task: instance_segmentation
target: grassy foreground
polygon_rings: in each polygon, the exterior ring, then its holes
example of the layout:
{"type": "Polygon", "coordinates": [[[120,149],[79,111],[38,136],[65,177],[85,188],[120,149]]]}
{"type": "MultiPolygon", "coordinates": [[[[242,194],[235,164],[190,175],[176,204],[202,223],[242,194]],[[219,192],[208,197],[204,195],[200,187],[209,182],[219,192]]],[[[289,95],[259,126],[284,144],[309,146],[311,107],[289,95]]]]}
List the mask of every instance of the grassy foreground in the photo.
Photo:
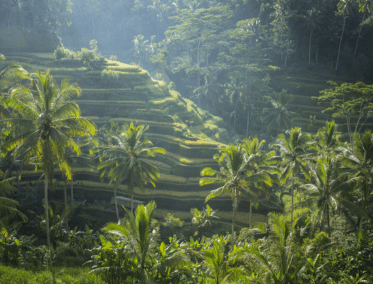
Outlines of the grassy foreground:
{"type": "Polygon", "coordinates": [[[0,283],[5,284],[49,284],[53,283],[62,284],[99,284],[104,283],[99,276],[94,275],[93,273],[89,273],[89,268],[76,268],[56,267],[51,270],[47,271],[33,271],[3,266],[0,266],[0,283]]]}

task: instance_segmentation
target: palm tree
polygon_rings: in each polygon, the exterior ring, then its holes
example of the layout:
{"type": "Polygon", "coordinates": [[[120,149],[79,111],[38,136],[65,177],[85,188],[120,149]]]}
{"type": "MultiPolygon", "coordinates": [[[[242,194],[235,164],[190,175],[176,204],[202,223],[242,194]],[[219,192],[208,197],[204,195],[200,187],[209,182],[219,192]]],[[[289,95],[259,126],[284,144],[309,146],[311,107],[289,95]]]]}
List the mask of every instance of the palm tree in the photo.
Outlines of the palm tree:
{"type": "MultiPolygon", "coordinates": [[[[275,151],[267,152],[264,151],[263,148],[265,144],[265,140],[260,141],[257,137],[250,139],[244,139],[242,146],[245,150],[248,155],[254,155],[254,159],[248,166],[249,171],[249,175],[252,174],[264,173],[270,177],[272,181],[277,181],[277,174],[279,174],[278,168],[276,166],[270,165],[276,163],[270,159],[275,155],[275,151]]],[[[257,208],[259,201],[259,197],[264,193],[268,198],[270,195],[270,189],[272,185],[265,182],[255,182],[255,183],[247,187],[246,195],[248,195],[250,204],[249,225],[250,229],[252,224],[251,220],[252,214],[252,208],[253,202],[257,208]]]]}
{"type": "Polygon", "coordinates": [[[157,223],[154,219],[154,214],[156,207],[155,201],[151,201],[145,207],[142,203],[137,207],[135,215],[131,212],[127,212],[126,218],[121,221],[120,224],[116,223],[110,223],[103,229],[111,234],[117,235],[121,239],[125,241],[129,244],[128,248],[129,248],[133,256],[137,260],[138,276],[141,283],[152,283],[149,271],[151,267],[149,260],[149,255],[155,248],[158,235],[158,228],[157,223]]]}
{"type": "Polygon", "coordinates": [[[226,83],[225,85],[226,89],[225,89],[227,96],[229,96],[230,99],[232,104],[234,105],[234,128],[236,127],[237,117],[237,109],[238,103],[243,94],[244,89],[245,87],[243,82],[239,83],[237,78],[236,77],[232,77],[231,79],[231,83],[226,83]]]}
{"type": "MultiPolygon", "coordinates": [[[[21,67],[20,65],[14,64],[7,67],[3,70],[0,73],[0,91],[4,90],[8,88],[16,81],[20,79],[26,79],[28,76],[28,72],[21,67]]],[[[0,61],[5,59],[4,55],[0,53],[0,61]]]]}
{"type": "Polygon", "coordinates": [[[311,183],[301,185],[300,188],[305,189],[308,196],[304,202],[306,204],[315,203],[319,211],[320,229],[322,229],[325,220],[327,224],[329,238],[331,234],[330,223],[330,217],[331,211],[337,209],[337,206],[345,207],[360,214],[361,210],[356,205],[340,197],[340,193],[351,188],[351,186],[355,183],[354,179],[348,179],[348,173],[344,172],[340,173],[340,156],[333,154],[328,158],[322,157],[318,159],[316,165],[311,171],[311,183]]]}
{"type": "Polygon", "coordinates": [[[267,125],[267,130],[269,131],[274,128],[277,128],[277,136],[283,130],[292,127],[292,117],[299,114],[288,110],[288,105],[291,100],[291,96],[287,94],[286,90],[281,90],[283,91],[279,94],[278,101],[270,97],[267,97],[268,100],[267,103],[270,107],[264,108],[263,112],[267,115],[263,118],[267,125]]]}
{"type": "Polygon", "coordinates": [[[240,259],[245,260],[254,257],[262,267],[267,268],[261,282],[253,282],[256,283],[273,283],[277,284],[300,283],[299,275],[305,263],[305,259],[295,245],[291,225],[287,223],[283,215],[278,215],[275,213],[271,213],[269,222],[271,228],[269,238],[260,244],[252,239],[251,244],[241,247],[241,252],[237,254],[240,259]]]}
{"type": "Polygon", "coordinates": [[[336,64],[336,68],[335,71],[339,70],[338,69],[338,66],[340,53],[343,36],[346,22],[347,17],[351,12],[351,7],[352,1],[350,0],[339,0],[341,1],[337,4],[338,8],[338,13],[336,14],[344,16],[343,27],[341,36],[339,46],[336,64]]]}
{"type": "Polygon", "coordinates": [[[136,127],[131,123],[129,127],[125,127],[119,135],[113,134],[109,137],[112,141],[112,144],[102,151],[101,156],[102,162],[98,165],[98,169],[103,171],[101,173],[102,178],[107,173],[111,183],[114,182],[114,195],[116,207],[117,218],[119,218],[116,195],[116,188],[121,182],[126,181],[129,193],[131,196],[131,212],[133,212],[133,192],[136,185],[143,189],[145,184],[149,182],[155,187],[154,183],[160,176],[159,170],[147,159],[155,156],[156,153],[165,154],[165,149],[158,147],[151,147],[153,146],[152,142],[143,137],[144,132],[148,130],[148,126],[140,125],[136,127]]]}
{"type": "Polygon", "coordinates": [[[290,136],[288,140],[284,134],[280,134],[277,139],[277,143],[272,145],[272,147],[278,149],[280,152],[280,156],[275,157],[271,160],[280,162],[280,165],[284,167],[280,177],[281,185],[283,185],[287,179],[291,178],[292,183],[291,192],[291,224],[293,221],[294,189],[294,184],[295,178],[299,177],[299,173],[302,172],[308,179],[309,177],[308,171],[305,165],[305,160],[309,154],[305,151],[310,147],[311,138],[308,133],[303,133],[299,127],[295,127],[285,133],[290,136]]]}
{"type": "Polygon", "coordinates": [[[205,84],[197,88],[192,92],[197,94],[198,103],[202,108],[202,100],[205,100],[207,109],[209,109],[209,102],[211,101],[213,105],[211,110],[215,111],[217,107],[213,107],[216,105],[216,99],[214,98],[214,94],[216,94],[218,90],[217,81],[216,83],[216,78],[210,75],[206,75],[208,76],[204,76],[205,84]]]}
{"type": "MultiPolygon", "coordinates": [[[[373,174],[373,133],[369,130],[364,133],[363,135],[356,133],[353,134],[353,142],[352,146],[344,145],[346,146],[339,148],[342,152],[343,156],[343,160],[345,167],[350,171],[351,177],[358,181],[358,188],[362,195],[362,207],[366,213],[368,212],[369,200],[372,194],[373,174]]],[[[373,218],[371,221],[373,222],[373,218]]]]}
{"type": "Polygon", "coordinates": [[[307,27],[308,28],[310,32],[309,43],[309,64],[311,64],[311,52],[312,40],[312,36],[314,31],[320,29],[320,19],[321,11],[317,10],[314,6],[312,9],[308,10],[304,16],[303,17],[307,27]]]}
{"type": "MultiPolygon", "coordinates": [[[[87,141],[86,137],[79,137],[76,142],[83,154],[77,155],[72,148],[66,148],[65,155],[66,160],[69,164],[71,169],[70,188],[70,206],[68,205],[67,194],[67,184],[68,178],[69,177],[65,176],[64,192],[64,196],[65,210],[66,212],[74,209],[74,191],[73,180],[74,182],[73,166],[85,165],[92,168],[93,166],[90,164],[91,158],[89,154],[88,155],[92,140],[88,139],[87,141]]],[[[66,230],[66,234],[68,234],[68,219],[67,217],[65,222],[66,230]]]]}
{"type": "Polygon", "coordinates": [[[324,157],[328,160],[329,160],[335,151],[339,143],[340,134],[337,130],[337,125],[335,124],[335,120],[330,122],[326,122],[326,125],[318,130],[317,134],[315,136],[315,143],[316,147],[318,150],[318,155],[324,157]]]}
{"type": "Polygon", "coordinates": [[[201,253],[203,257],[205,262],[209,268],[208,271],[210,272],[209,275],[213,280],[215,284],[224,283],[228,278],[232,272],[232,268],[229,267],[228,260],[228,252],[226,248],[228,241],[224,236],[213,236],[211,242],[210,246],[206,248],[201,250],[201,253]]]}
{"type": "Polygon", "coordinates": [[[238,206],[239,196],[245,192],[250,194],[253,199],[254,195],[249,192],[247,188],[248,184],[252,184],[256,182],[266,182],[267,184],[271,184],[271,178],[261,172],[250,174],[248,169],[248,165],[255,160],[255,155],[251,154],[249,157],[241,145],[236,146],[232,145],[227,145],[229,146],[219,148],[219,154],[214,155],[214,160],[218,162],[220,168],[219,172],[209,167],[205,168],[201,171],[201,176],[209,176],[201,178],[199,183],[201,186],[214,183],[221,184],[223,185],[216,189],[212,190],[205,200],[206,203],[211,199],[223,194],[228,193],[231,195],[233,211],[232,224],[232,249],[234,246],[235,242],[234,242],[235,216],[238,206]]]}
{"type": "Polygon", "coordinates": [[[356,43],[353,56],[353,60],[354,60],[356,55],[358,44],[360,38],[361,32],[364,22],[367,12],[369,13],[373,13],[373,1],[371,0],[358,0],[359,6],[359,12],[363,12],[364,13],[363,16],[362,22],[361,22],[357,40],[356,43]]]}
{"type": "Polygon", "coordinates": [[[11,98],[7,101],[7,105],[20,115],[7,120],[11,126],[21,130],[15,136],[4,143],[3,152],[8,152],[14,150],[14,158],[20,156],[25,160],[34,157],[37,165],[41,163],[45,179],[45,186],[44,195],[47,239],[48,249],[50,248],[49,220],[48,203],[48,186],[53,177],[53,167],[54,161],[57,161],[60,169],[70,178],[71,172],[70,166],[65,157],[65,149],[70,147],[79,155],[80,149],[71,136],[84,136],[93,135],[96,129],[95,125],[91,121],[80,116],[80,110],[78,105],[74,102],[70,100],[72,96],[81,94],[81,90],[76,84],[71,84],[67,81],[63,81],[60,88],[55,83],[49,72],[45,73],[37,72],[30,75],[30,87],[21,86],[12,90],[11,94],[11,98]]]}

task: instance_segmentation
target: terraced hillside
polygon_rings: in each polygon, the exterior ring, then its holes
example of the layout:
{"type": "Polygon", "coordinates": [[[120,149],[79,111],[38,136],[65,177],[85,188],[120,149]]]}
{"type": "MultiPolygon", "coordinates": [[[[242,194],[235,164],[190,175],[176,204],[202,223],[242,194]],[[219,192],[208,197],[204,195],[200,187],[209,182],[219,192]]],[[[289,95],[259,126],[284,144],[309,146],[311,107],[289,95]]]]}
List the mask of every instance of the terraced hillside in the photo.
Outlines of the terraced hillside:
{"type": "MultiPolygon", "coordinates": [[[[310,69],[290,68],[285,70],[282,74],[278,74],[271,78],[271,84],[274,89],[279,92],[283,89],[287,89],[289,94],[293,94],[292,99],[288,106],[289,110],[296,112],[300,117],[294,117],[293,122],[294,126],[299,126],[306,131],[312,133],[316,133],[319,128],[325,125],[325,121],[333,119],[332,118],[330,113],[322,113],[322,111],[326,106],[318,103],[318,100],[311,98],[320,96],[319,91],[332,87],[326,81],[333,81],[339,84],[345,82],[351,82],[346,76],[335,76],[333,67],[319,66],[314,66],[310,69]],[[310,120],[310,116],[316,116],[311,126],[310,120]]],[[[342,132],[342,139],[346,140],[348,139],[346,119],[342,117],[333,118],[338,125],[338,130],[342,132]]],[[[373,119],[368,119],[363,126],[362,131],[373,128],[373,119]]],[[[358,115],[350,117],[352,122],[357,120],[358,115]]]]}
{"type": "MultiPolygon", "coordinates": [[[[72,82],[77,82],[83,91],[82,96],[76,99],[84,116],[88,116],[100,127],[112,120],[120,124],[132,122],[149,125],[147,136],[155,145],[163,147],[167,150],[167,154],[158,156],[154,162],[161,171],[161,177],[154,188],[146,188],[144,192],[135,188],[135,198],[143,201],[156,200],[159,208],[165,212],[171,211],[177,216],[190,220],[189,210],[193,207],[202,208],[206,195],[214,186],[199,187],[198,183],[201,169],[207,166],[215,167],[216,163],[211,158],[217,151],[217,146],[221,143],[237,142],[237,136],[222,119],[198,108],[192,101],[182,98],[179,93],[168,89],[165,82],[152,79],[146,71],[134,66],[114,61],[107,61],[104,67],[119,75],[119,82],[107,85],[101,78],[101,70],[87,69],[80,60],[68,60],[56,61],[52,53],[16,53],[7,55],[6,64],[18,62],[29,71],[36,70],[44,71],[49,70],[56,80],[68,79],[72,82]]],[[[294,124],[310,132],[316,132],[331,116],[320,111],[324,108],[311,98],[318,95],[319,91],[328,87],[326,81],[331,80],[339,82],[346,81],[342,78],[333,76],[331,70],[316,67],[312,70],[287,69],[278,74],[272,74],[271,83],[277,92],[284,88],[294,95],[289,108],[301,116],[294,118],[294,124]],[[316,115],[316,120],[310,125],[310,115],[316,115]]],[[[87,204],[97,204],[96,209],[110,209],[109,201],[113,195],[107,181],[102,182],[95,171],[87,168],[74,168],[74,180],[75,196],[77,200],[88,200],[87,204]]],[[[220,216],[225,220],[231,220],[231,203],[228,195],[209,202],[212,207],[220,210],[220,216]]],[[[239,208],[240,214],[239,219],[241,223],[247,223],[246,212],[248,207],[246,202],[241,202],[239,208]]],[[[40,178],[40,174],[31,171],[23,174],[23,180],[40,178]]],[[[56,187],[60,189],[64,183],[57,173],[56,187]]],[[[342,133],[346,131],[344,122],[341,118],[338,122],[342,133]]],[[[124,184],[119,189],[122,195],[127,196],[124,184]]],[[[365,127],[372,127],[373,123],[368,123],[365,127]]],[[[265,218],[257,214],[256,219],[265,218]]],[[[61,191],[56,196],[61,196],[61,191]]]]}
{"type": "MultiPolygon", "coordinates": [[[[116,72],[120,77],[118,83],[113,85],[104,85],[100,78],[101,70],[95,71],[87,69],[79,60],[71,60],[55,61],[52,54],[34,53],[19,53],[17,54],[6,54],[6,64],[17,62],[29,71],[50,71],[56,81],[68,79],[72,82],[77,82],[82,89],[82,96],[76,99],[82,111],[82,115],[90,118],[100,127],[112,120],[119,124],[132,122],[149,125],[149,130],[146,136],[157,146],[161,146],[167,150],[167,154],[158,156],[154,162],[160,170],[161,174],[160,180],[156,184],[156,188],[149,187],[143,191],[135,188],[135,198],[145,202],[155,200],[160,209],[170,211],[190,220],[190,212],[186,218],[185,213],[194,207],[201,209],[204,205],[204,199],[213,186],[200,187],[198,183],[201,169],[207,166],[217,167],[212,157],[217,151],[218,144],[235,142],[236,136],[234,132],[228,133],[229,127],[220,118],[200,109],[191,101],[183,98],[175,91],[169,90],[163,81],[153,80],[146,71],[134,66],[107,60],[105,68],[116,72]]],[[[109,203],[112,197],[112,188],[108,185],[108,181],[101,181],[97,173],[88,168],[74,168],[74,198],[81,201],[86,199],[88,204],[96,204],[96,209],[111,209],[109,203]]],[[[210,202],[213,208],[220,209],[224,219],[230,220],[231,203],[228,196],[210,202]]],[[[41,172],[23,171],[23,180],[25,184],[35,180],[40,177],[41,172]]],[[[57,172],[55,176],[56,198],[61,197],[64,182],[57,172]]],[[[127,196],[125,185],[119,187],[120,194],[127,196]]],[[[247,212],[245,204],[240,209],[247,212]]],[[[248,218],[241,218],[243,223],[248,218]]]]}

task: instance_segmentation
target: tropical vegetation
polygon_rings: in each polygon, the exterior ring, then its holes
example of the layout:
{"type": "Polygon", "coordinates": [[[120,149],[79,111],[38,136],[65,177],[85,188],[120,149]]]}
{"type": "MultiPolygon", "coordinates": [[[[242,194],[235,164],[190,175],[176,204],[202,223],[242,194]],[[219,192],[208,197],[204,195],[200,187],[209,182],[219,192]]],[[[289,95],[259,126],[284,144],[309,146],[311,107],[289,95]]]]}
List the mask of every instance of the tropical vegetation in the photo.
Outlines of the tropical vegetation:
{"type": "Polygon", "coordinates": [[[351,283],[373,283],[373,145],[372,56],[371,51],[373,1],[369,0],[332,0],[328,1],[292,0],[175,0],[98,1],[94,0],[10,0],[0,0],[0,50],[0,57],[0,283],[351,283]]]}

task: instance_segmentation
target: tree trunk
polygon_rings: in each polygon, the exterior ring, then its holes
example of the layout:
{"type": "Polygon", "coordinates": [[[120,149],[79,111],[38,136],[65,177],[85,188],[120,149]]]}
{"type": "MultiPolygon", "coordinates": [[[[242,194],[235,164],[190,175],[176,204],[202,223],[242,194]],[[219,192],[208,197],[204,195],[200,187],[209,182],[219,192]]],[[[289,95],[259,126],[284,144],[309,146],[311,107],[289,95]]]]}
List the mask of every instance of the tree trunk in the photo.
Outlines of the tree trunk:
{"type": "Polygon", "coordinates": [[[20,178],[19,174],[19,170],[17,170],[17,190],[19,190],[19,182],[20,178]]]}
{"type": "Polygon", "coordinates": [[[116,214],[118,222],[120,221],[118,209],[117,201],[116,186],[114,186],[114,194],[115,204],[116,214]]]}
{"type": "Polygon", "coordinates": [[[237,99],[235,104],[234,119],[234,130],[236,127],[237,113],[237,109],[238,99],[237,99]]]}
{"type": "MultiPolygon", "coordinates": [[[[45,187],[44,191],[45,213],[46,230],[47,238],[47,243],[48,253],[49,255],[50,245],[50,240],[49,221],[49,213],[48,194],[48,184],[49,180],[48,173],[47,171],[45,174],[45,187]]],[[[49,263],[49,258],[48,261],[49,263]]]]}
{"type": "Polygon", "coordinates": [[[234,248],[235,242],[235,216],[237,208],[237,194],[235,190],[235,195],[233,201],[233,208],[232,225],[232,237],[231,235],[232,243],[232,249],[234,248]]]}
{"type": "Polygon", "coordinates": [[[94,20],[93,13],[91,14],[92,26],[94,37],[95,38],[96,38],[95,31],[94,20]]]}
{"type": "Polygon", "coordinates": [[[287,45],[285,60],[284,65],[285,69],[287,67],[288,53],[290,45],[290,41],[288,38],[287,43],[288,41],[288,47],[287,45]]]}
{"type": "Polygon", "coordinates": [[[344,18],[343,30],[342,28],[342,33],[339,46],[337,60],[336,64],[336,68],[335,71],[339,70],[338,69],[338,66],[340,53],[341,45],[343,37],[344,31],[346,20],[347,17],[344,18]]]}
{"type": "Polygon", "coordinates": [[[327,219],[328,233],[329,239],[331,235],[330,224],[330,215],[329,206],[327,206],[327,219]]]}
{"type": "Polygon", "coordinates": [[[250,119],[250,111],[248,111],[247,120],[247,125],[246,134],[246,138],[248,138],[249,131],[250,119]]]}
{"type": "Polygon", "coordinates": [[[363,17],[362,23],[361,22],[360,27],[358,37],[355,48],[353,56],[353,61],[355,58],[356,54],[359,40],[362,28],[362,24],[364,22],[366,14],[366,12],[365,10],[363,17]]]}
{"type": "Polygon", "coordinates": [[[131,210],[132,214],[134,214],[133,209],[134,205],[133,207],[133,190],[132,188],[131,195],[131,210]]]}
{"type": "Polygon", "coordinates": [[[125,41],[126,31],[125,16],[125,6],[122,7],[124,7],[123,12],[122,16],[123,14],[123,38],[125,41]]]}
{"type": "Polygon", "coordinates": [[[71,207],[73,207],[73,199],[74,201],[73,194],[73,173],[71,173],[71,207]]]}
{"type": "Polygon", "coordinates": [[[294,177],[292,177],[292,181],[291,196],[291,226],[293,223],[293,208],[294,192],[294,177]]]}
{"type": "Polygon", "coordinates": [[[198,75],[198,87],[200,87],[200,45],[201,41],[199,39],[198,44],[197,59],[198,75]]]}
{"type": "Polygon", "coordinates": [[[311,29],[309,41],[309,66],[311,63],[311,49],[312,39],[313,29],[311,29]]]}
{"type": "MultiPolygon", "coordinates": [[[[65,208],[65,212],[67,212],[68,205],[67,204],[68,200],[67,202],[67,181],[65,178],[64,193],[64,198],[65,208]]],[[[69,240],[68,239],[68,220],[66,217],[65,228],[66,232],[65,241],[69,240]]]]}
{"type": "Polygon", "coordinates": [[[250,201],[250,207],[249,222],[249,228],[251,228],[252,224],[252,202],[250,199],[249,203],[250,201]]]}

